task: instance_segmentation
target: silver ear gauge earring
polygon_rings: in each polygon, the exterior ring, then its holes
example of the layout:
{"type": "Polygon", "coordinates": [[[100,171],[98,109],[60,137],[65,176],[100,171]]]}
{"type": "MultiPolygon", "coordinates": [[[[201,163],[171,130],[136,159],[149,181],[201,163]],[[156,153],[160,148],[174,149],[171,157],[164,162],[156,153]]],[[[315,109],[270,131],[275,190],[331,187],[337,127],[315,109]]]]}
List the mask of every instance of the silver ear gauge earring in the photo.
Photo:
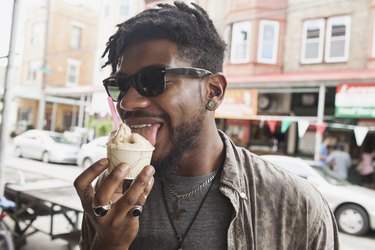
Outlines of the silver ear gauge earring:
{"type": "Polygon", "coordinates": [[[209,109],[213,109],[215,106],[215,102],[211,100],[210,99],[207,103],[208,110],[209,109]]]}

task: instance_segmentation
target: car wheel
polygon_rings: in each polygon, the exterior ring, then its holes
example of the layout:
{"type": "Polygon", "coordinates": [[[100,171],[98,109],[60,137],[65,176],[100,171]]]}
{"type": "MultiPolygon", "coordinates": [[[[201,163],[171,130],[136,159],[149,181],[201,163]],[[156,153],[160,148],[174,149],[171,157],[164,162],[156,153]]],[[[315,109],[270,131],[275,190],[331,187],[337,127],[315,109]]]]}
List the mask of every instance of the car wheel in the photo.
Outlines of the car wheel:
{"type": "Polygon", "coordinates": [[[90,158],[85,158],[83,161],[82,166],[85,170],[86,169],[91,166],[93,162],[92,161],[90,158]]]}
{"type": "Polygon", "coordinates": [[[49,153],[48,152],[44,152],[42,156],[42,162],[47,163],[51,162],[50,161],[49,153]]]}
{"type": "Polygon", "coordinates": [[[15,149],[15,155],[16,157],[20,157],[21,159],[22,155],[21,149],[18,145],[15,149]]]}
{"type": "Polygon", "coordinates": [[[348,204],[341,207],[336,211],[335,215],[339,230],[345,233],[356,235],[363,235],[367,233],[369,229],[369,219],[367,214],[365,210],[361,207],[357,205],[352,204],[348,204]]]}

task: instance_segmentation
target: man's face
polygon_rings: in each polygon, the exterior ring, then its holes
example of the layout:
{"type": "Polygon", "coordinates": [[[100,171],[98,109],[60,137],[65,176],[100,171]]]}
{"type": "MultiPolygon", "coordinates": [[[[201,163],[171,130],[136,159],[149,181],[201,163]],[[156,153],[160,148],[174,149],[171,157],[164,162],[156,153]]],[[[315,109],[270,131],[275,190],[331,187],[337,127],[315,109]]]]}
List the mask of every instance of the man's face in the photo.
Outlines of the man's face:
{"type": "MultiPolygon", "coordinates": [[[[156,168],[157,174],[163,176],[176,168],[180,159],[184,152],[192,148],[196,149],[199,145],[198,141],[201,137],[201,131],[204,124],[205,105],[202,100],[203,92],[203,88],[199,79],[167,74],[167,85],[165,91],[160,95],[153,97],[147,97],[141,96],[132,86],[117,104],[117,108],[121,117],[131,129],[147,138],[155,148],[152,159],[152,163],[156,168]]],[[[138,72],[145,67],[156,65],[163,65],[170,68],[181,67],[191,67],[191,64],[178,58],[176,44],[165,40],[150,40],[128,47],[124,52],[121,65],[118,74],[130,76],[138,72]]]]}

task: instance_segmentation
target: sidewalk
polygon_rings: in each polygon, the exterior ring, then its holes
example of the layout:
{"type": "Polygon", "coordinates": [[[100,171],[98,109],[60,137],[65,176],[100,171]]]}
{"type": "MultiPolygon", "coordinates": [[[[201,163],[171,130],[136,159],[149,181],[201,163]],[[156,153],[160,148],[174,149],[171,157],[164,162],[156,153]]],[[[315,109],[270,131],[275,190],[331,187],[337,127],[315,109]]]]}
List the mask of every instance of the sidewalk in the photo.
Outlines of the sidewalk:
{"type": "MultiPolygon", "coordinates": [[[[38,216],[38,218],[33,222],[33,226],[42,231],[37,231],[37,232],[26,237],[26,244],[21,247],[20,250],[45,250],[49,249],[58,250],[79,250],[78,246],[71,248],[69,246],[69,242],[65,240],[60,239],[56,239],[52,240],[51,236],[49,235],[50,231],[51,219],[49,216],[38,216]]],[[[69,232],[71,226],[66,219],[62,214],[54,214],[53,233],[56,234],[69,232]]],[[[38,174],[26,172],[23,171],[23,177],[30,183],[46,180],[47,177],[38,174]]],[[[6,168],[5,174],[8,180],[13,181],[11,180],[16,180],[15,182],[21,177],[17,175],[17,170],[6,168]]],[[[7,219],[7,223],[12,229],[14,226],[13,221],[9,218],[5,218],[7,219]]],[[[28,228],[27,233],[31,233],[32,229],[28,228]]],[[[56,196],[63,195],[60,193],[56,193],[56,196]]],[[[51,177],[47,180],[54,180],[51,177]]],[[[80,225],[80,218],[79,223],[80,225]]]]}
{"type": "MultiPolygon", "coordinates": [[[[45,250],[49,249],[58,250],[68,250],[70,249],[67,241],[62,240],[58,239],[54,240],[51,240],[50,236],[40,232],[38,232],[33,235],[28,237],[27,240],[27,244],[20,249],[23,250],[45,250]]],[[[78,246],[70,250],[79,250],[78,246]]]]}
{"type": "MultiPolygon", "coordinates": [[[[65,240],[61,239],[55,239],[53,240],[46,229],[50,225],[43,219],[39,219],[37,227],[41,230],[34,233],[32,229],[29,229],[27,232],[32,234],[26,237],[26,244],[21,247],[20,250],[51,250],[49,249],[58,250],[79,250],[78,246],[71,248],[69,246],[69,242],[65,240]]],[[[13,228],[14,226],[10,218],[6,218],[6,223],[9,227],[13,228]]],[[[64,228],[64,226],[60,219],[55,221],[58,227],[64,228]]],[[[0,246],[0,250],[2,250],[1,248],[0,246]]]]}

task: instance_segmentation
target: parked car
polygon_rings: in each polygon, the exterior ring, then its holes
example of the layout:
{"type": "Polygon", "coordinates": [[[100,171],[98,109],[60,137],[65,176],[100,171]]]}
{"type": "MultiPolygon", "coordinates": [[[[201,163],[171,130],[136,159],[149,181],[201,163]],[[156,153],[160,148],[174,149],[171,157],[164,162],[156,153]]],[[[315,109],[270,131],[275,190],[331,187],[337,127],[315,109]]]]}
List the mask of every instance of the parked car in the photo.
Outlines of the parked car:
{"type": "Polygon", "coordinates": [[[79,150],[79,146],[73,144],[66,139],[63,134],[51,131],[40,130],[32,129],[34,130],[29,130],[15,137],[13,141],[15,148],[15,156],[36,159],[40,160],[46,163],[50,162],[61,163],[65,163],[76,164],[77,156],[79,150]]]}
{"type": "Polygon", "coordinates": [[[108,140],[108,136],[103,136],[105,137],[99,137],[86,144],[83,144],[78,154],[77,161],[77,165],[82,167],[85,169],[91,165],[99,159],[107,157],[107,155],[106,144],[108,140]]]}
{"type": "Polygon", "coordinates": [[[375,230],[375,191],[367,188],[361,187],[339,179],[332,175],[330,170],[320,166],[318,162],[304,160],[300,158],[276,155],[261,155],[262,158],[294,173],[312,183],[321,193],[326,199],[336,218],[339,230],[348,234],[357,235],[365,235],[370,229],[375,230]]]}

